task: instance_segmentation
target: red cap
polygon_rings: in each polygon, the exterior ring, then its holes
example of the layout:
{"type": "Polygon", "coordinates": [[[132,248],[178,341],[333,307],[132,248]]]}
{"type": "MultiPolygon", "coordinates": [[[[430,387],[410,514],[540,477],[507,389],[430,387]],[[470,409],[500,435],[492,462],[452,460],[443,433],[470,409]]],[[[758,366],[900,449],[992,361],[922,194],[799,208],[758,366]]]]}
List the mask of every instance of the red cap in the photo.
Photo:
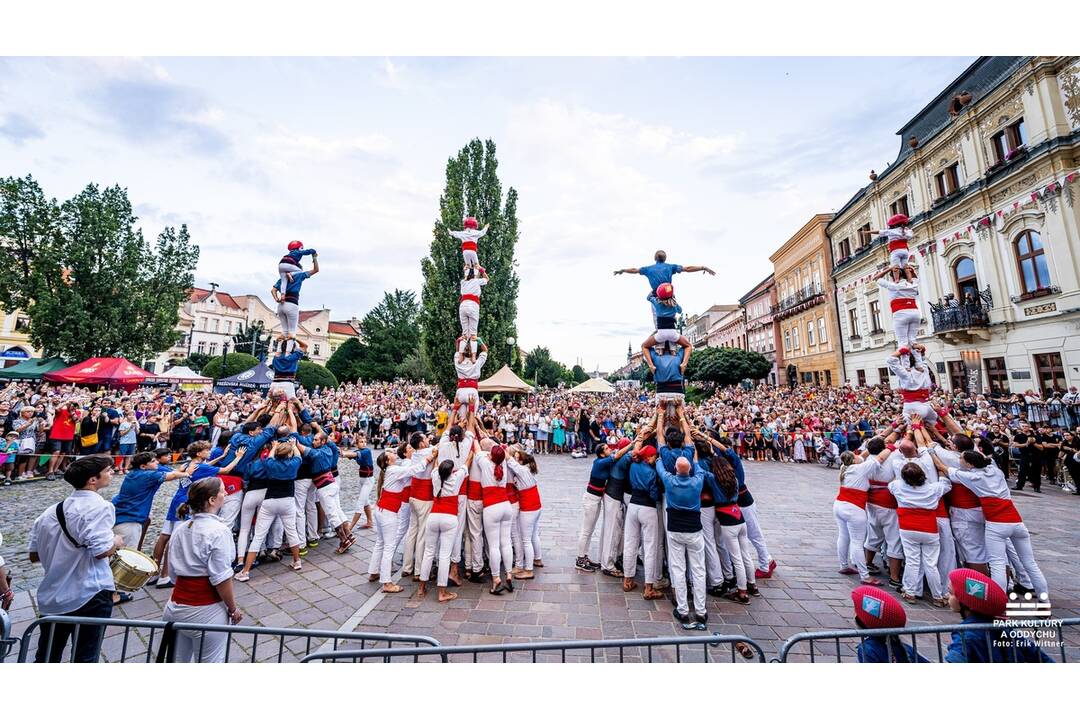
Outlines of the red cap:
{"type": "Polygon", "coordinates": [[[911,352],[909,348],[905,346],[899,348],[898,352],[902,355],[906,355],[911,353],[909,352],[911,352]]]}
{"type": "Polygon", "coordinates": [[[468,229],[478,229],[478,223],[476,218],[470,216],[464,219],[463,226],[468,229]]]}
{"type": "Polygon", "coordinates": [[[299,249],[303,249],[303,242],[296,240],[289,242],[288,247],[289,251],[297,250],[299,249]]]}
{"type": "Polygon", "coordinates": [[[851,595],[856,616],[866,628],[903,628],[906,624],[906,613],[904,608],[898,600],[887,592],[877,587],[869,586],[860,586],[853,590],[851,595]]]}
{"type": "Polygon", "coordinates": [[[900,226],[905,226],[909,224],[909,217],[901,213],[897,213],[888,220],[888,226],[892,228],[900,226]]]}
{"type": "Polygon", "coordinates": [[[646,445],[638,453],[639,458],[644,459],[648,459],[656,456],[657,452],[656,448],[650,445],[646,445]]]}
{"type": "Polygon", "coordinates": [[[988,617],[997,617],[1004,614],[1008,600],[1004,590],[989,577],[977,571],[966,568],[960,568],[952,571],[949,575],[949,582],[952,593],[958,598],[961,603],[975,612],[988,617]]]}
{"type": "Polygon", "coordinates": [[[627,438],[623,438],[618,441],[617,445],[617,449],[622,449],[630,445],[632,443],[627,438]]]}
{"type": "Polygon", "coordinates": [[[673,297],[674,292],[673,287],[670,283],[662,283],[657,288],[656,295],[659,299],[664,300],[673,297]]]}

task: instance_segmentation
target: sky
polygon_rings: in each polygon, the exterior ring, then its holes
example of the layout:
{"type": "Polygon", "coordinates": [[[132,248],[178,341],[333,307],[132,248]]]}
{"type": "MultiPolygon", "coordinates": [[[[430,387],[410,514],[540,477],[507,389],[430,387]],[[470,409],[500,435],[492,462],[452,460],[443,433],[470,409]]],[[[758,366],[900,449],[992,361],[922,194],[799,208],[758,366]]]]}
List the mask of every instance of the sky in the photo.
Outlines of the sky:
{"type": "Polygon", "coordinates": [[[709,265],[717,276],[683,275],[676,280],[676,297],[688,315],[738,299],[772,271],[768,257],[815,213],[834,211],[897,156],[901,140],[894,134],[975,58],[913,58],[0,58],[0,176],[34,174],[48,196],[66,200],[90,183],[126,186],[147,238],[185,222],[201,250],[195,284],[218,283],[227,293],[268,295],[284,245],[296,238],[319,250],[322,273],[303,285],[302,308],[330,307],[335,320],[361,317],[393,288],[421,290],[420,260],[429,250],[447,160],[474,136],[496,141],[501,183],[519,190],[518,343],[527,350],[544,345],[563,363],[610,371],[625,363],[627,344],[639,345],[652,328],[644,278],[611,275],[616,268],[643,266],[663,247],[672,263],[709,265]]]}

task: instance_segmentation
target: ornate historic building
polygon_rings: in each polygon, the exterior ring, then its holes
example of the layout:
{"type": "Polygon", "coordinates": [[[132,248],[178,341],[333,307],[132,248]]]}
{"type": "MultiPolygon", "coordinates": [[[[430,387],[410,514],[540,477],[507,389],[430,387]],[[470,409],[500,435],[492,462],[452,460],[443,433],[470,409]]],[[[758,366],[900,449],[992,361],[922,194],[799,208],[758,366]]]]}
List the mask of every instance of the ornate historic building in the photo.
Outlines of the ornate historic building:
{"type": "Polygon", "coordinates": [[[833,263],[825,228],[832,216],[828,214],[816,214],[769,258],[774,266],[775,290],[777,301],[773,315],[778,337],[777,353],[781,354],[780,383],[794,381],[823,385],[837,385],[841,383],[841,352],[832,300],[833,294],[829,271],[833,263]]]}
{"type": "Polygon", "coordinates": [[[774,314],[777,302],[775,279],[775,275],[771,274],[740,299],[740,306],[744,312],[746,339],[745,348],[762,354],[773,364],[769,376],[763,381],[776,386],[779,377],[778,368],[784,365],[778,333],[778,327],[774,321],[774,314]]]}
{"type": "Polygon", "coordinates": [[[890,382],[885,360],[896,349],[887,297],[868,277],[888,262],[883,240],[870,240],[869,230],[883,228],[890,216],[901,211],[911,217],[913,259],[919,270],[923,324],[920,335],[942,385],[997,393],[1062,390],[1080,382],[1080,325],[1080,223],[1077,206],[1077,168],[1080,151],[1080,61],[1075,57],[981,57],[899,130],[901,142],[897,159],[850,199],[827,226],[835,264],[832,272],[843,337],[845,378],[854,385],[890,382]]]}

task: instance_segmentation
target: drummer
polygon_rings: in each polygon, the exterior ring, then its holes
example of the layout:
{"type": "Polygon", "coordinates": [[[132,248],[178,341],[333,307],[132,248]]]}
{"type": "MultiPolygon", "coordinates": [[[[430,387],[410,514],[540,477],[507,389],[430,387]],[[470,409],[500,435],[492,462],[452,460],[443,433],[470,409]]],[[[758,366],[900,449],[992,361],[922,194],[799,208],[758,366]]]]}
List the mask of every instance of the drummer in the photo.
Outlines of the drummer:
{"type": "MultiPolygon", "coordinates": [[[[238,624],[243,617],[234,598],[232,562],[236,551],[231,529],[217,514],[227,498],[223,482],[217,476],[208,476],[193,482],[188,489],[187,501],[179,507],[177,514],[180,521],[175,528],[168,549],[168,574],[175,587],[162,615],[165,622],[174,622],[217,625],[238,624]]],[[[224,661],[228,639],[228,633],[178,630],[175,637],[174,663],[196,662],[215,663],[224,661]]]]}

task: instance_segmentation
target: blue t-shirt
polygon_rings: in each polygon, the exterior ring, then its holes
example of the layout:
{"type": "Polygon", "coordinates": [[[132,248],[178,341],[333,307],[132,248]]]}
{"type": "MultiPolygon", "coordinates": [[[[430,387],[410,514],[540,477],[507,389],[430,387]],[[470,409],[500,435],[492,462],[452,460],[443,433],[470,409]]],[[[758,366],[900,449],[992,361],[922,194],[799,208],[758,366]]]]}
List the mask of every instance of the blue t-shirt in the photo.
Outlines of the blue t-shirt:
{"type": "Polygon", "coordinates": [[[899,638],[893,637],[889,639],[887,644],[886,638],[879,636],[871,636],[864,639],[856,649],[858,663],[929,663],[930,661],[921,655],[917,654],[911,646],[901,642],[899,638]]]}
{"type": "Polygon", "coordinates": [[[310,277],[309,272],[304,271],[292,274],[292,279],[282,291],[281,287],[282,283],[280,277],[274,286],[285,296],[285,302],[292,302],[298,305],[299,294],[303,281],[310,277]]]}
{"type": "Polygon", "coordinates": [[[642,461],[636,461],[631,464],[629,475],[629,487],[631,495],[631,503],[655,507],[656,502],[660,496],[657,471],[654,466],[642,461]]]}
{"type": "Polygon", "coordinates": [[[638,272],[647,278],[654,293],[661,284],[671,282],[674,274],[683,272],[683,266],[664,262],[639,268],[638,272]]]}
{"type": "Polygon", "coordinates": [[[670,305],[666,304],[658,299],[655,295],[649,295],[647,298],[653,307],[657,318],[673,318],[682,312],[681,306],[677,303],[670,305]]]}
{"type": "Polygon", "coordinates": [[[147,470],[137,469],[129,472],[124,479],[119,491],[112,501],[115,507],[115,523],[143,522],[149,517],[154,497],[157,491],[165,480],[168,470],[147,470]]]}
{"type": "Polygon", "coordinates": [[[665,444],[661,444],[658,449],[659,450],[660,464],[670,473],[674,473],[676,461],[680,457],[685,457],[691,464],[691,473],[694,473],[694,446],[686,446],[674,449],[669,447],[665,444]]]}
{"type": "Polygon", "coordinates": [[[174,522],[178,520],[177,511],[179,507],[182,503],[187,502],[189,488],[192,483],[206,477],[216,476],[220,473],[220,469],[211,465],[200,463],[191,474],[190,478],[180,478],[178,482],[178,487],[167,512],[166,519],[174,522]]]}
{"type": "Polygon", "coordinates": [[[323,474],[332,470],[336,467],[338,454],[337,447],[332,441],[328,441],[322,447],[309,449],[304,458],[310,467],[310,472],[313,477],[323,474]]]}
{"type": "MultiPolygon", "coordinates": [[[[945,663],[1054,663],[1053,659],[1025,638],[1011,638],[1007,628],[1002,627],[989,630],[965,630],[952,632],[945,663]]],[[[969,615],[961,624],[973,624],[991,622],[986,619],[982,620],[969,615]]]]}
{"type": "Polygon", "coordinates": [[[294,263],[299,266],[301,261],[301,258],[306,255],[313,255],[316,251],[313,249],[299,249],[288,251],[284,257],[283,255],[282,261],[289,257],[294,263]]]}
{"type": "Polygon", "coordinates": [[[697,532],[702,530],[700,515],[700,503],[703,481],[700,475],[681,475],[668,472],[662,465],[658,465],[657,471],[663,484],[667,507],[667,529],[672,532],[697,532]]]}
{"type": "Polygon", "coordinates": [[[276,375],[290,375],[295,376],[297,372],[299,363],[305,354],[300,350],[294,350],[293,352],[283,355],[275,355],[272,360],[271,367],[276,375]]]}
{"type": "MultiPolygon", "coordinates": [[[[650,355],[655,366],[654,380],[658,383],[674,383],[684,381],[680,366],[684,356],[684,349],[679,345],[674,354],[658,354],[653,347],[649,349],[650,355]]],[[[658,393],[664,391],[658,389],[658,393]]]]}

